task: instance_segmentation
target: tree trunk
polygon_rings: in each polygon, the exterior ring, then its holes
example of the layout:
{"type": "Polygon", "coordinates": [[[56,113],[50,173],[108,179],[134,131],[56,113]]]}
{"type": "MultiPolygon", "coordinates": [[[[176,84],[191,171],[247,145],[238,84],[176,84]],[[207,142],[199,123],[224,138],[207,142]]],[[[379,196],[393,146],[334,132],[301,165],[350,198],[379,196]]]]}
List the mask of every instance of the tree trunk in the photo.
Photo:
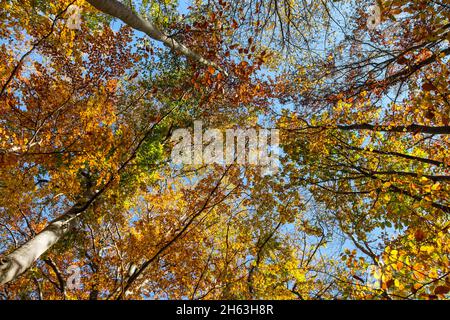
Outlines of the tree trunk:
{"type": "Polygon", "coordinates": [[[85,0],[97,9],[107,14],[120,19],[126,24],[134,29],[145,33],[153,39],[163,43],[168,47],[204,65],[211,66],[223,72],[215,63],[204,58],[174,39],[167,36],[154,25],[133,12],[131,9],[122,3],[116,0],[85,0]]]}
{"type": "Polygon", "coordinates": [[[71,230],[74,223],[80,214],[84,212],[98,195],[97,193],[88,198],[89,199],[76,204],[69,209],[62,215],[51,222],[48,226],[27,242],[9,254],[0,259],[0,284],[4,284],[16,278],[27,270],[37,259],[57,242],[66,234],[71,230]]]}

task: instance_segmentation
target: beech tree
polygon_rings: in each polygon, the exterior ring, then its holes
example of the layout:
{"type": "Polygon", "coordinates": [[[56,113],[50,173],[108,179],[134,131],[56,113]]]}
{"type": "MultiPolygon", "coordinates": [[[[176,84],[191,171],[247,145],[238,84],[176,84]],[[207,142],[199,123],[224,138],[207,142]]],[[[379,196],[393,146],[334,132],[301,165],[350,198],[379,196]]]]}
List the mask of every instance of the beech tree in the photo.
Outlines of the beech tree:
{"type": "Polygon", "coordinates": [[[169,0],[138,1],[96,0],[45,1],[15,0],[1,2],[0,135],[0,298],[7,299],[447,299],[450,291],[449,248],[450,209],[448,67],[450,10],[444,1],[374,1],[379,14],[368,11],[367,2],[229,0],[181,2],[169,0]],[[222,163],[176,165],[171,157],[173,131],[192,127],[200,119],[204,127],[222,130],[236,128],[279,129],[280,135],[278,173],[266,174],[261,166],[222,163]],[[73,269],[81,277],[73,284],[73,269]]]}

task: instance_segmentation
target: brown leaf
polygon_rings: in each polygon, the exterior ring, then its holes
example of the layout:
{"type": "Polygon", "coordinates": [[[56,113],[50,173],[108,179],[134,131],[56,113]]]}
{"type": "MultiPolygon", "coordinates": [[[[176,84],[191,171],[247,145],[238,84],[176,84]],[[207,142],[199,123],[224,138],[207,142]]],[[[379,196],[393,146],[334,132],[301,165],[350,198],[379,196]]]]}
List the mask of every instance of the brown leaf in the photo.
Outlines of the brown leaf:
{"type": "Polygon", "coordinates": [[[422,89],[425,91],[435,91],[437,88],[431,83],[427,82],[422,85],[422,89]]]}
{"type": "Polygon", "coordinates": [[[386,287],[388,288],[392,287],[393,284],[394,286],[394,280],[393,279],[389,279],[386,283],[386,287]]]}
{"type": "Polygon", "coordinates": [[[420,229],[416,231],[414,235],[415,239],[415,240],[419,242],[424,240],[425,236],[425,233],[421,230],[420,229]]]}
{"type": "Polygon", "coordinates": [[[434,290],[434,292],[436,295],[441,294],[448,294],[446,293],[450,292],[450,287],[444,286],[437,286],[434,290]]]}
{"type": "Polygon", "coordinates": [[[450,118],[448,116],[444,115],[442,117],[442,121],[445,126],[448,126],[450,122],[450,118]]]}
{"type": "Polygon", "coordinates": [[[403,65],[407,64],[409,62],[408,58],[407,60],[404,56],[402,56],[397,59],[397,63],[403,65]]]}

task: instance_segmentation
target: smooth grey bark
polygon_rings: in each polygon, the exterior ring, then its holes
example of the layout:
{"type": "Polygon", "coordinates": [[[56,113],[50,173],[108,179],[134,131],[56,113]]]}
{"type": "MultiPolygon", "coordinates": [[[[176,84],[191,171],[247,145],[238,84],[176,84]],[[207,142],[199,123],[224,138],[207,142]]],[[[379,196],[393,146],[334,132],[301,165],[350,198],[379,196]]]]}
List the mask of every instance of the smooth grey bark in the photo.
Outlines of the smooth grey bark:
{"type": "Polygon", "coordinates": [[[79,202],[64,212],[61,216],[49,223],[49,225],[27,242],[9,254],[0,258],[0,284],[4,284],[13,280],[23,273],[43,254],[56,243],[66,234],[71,230],[77,218],[85,211],[98,195],[98,194],[93,194],[85,200],[79,202]]]}
{"type": "Polygon", "coordinates": [[[204,58],[187,47],[166,35],[153,24],[149,21],[144,19],[135,13],[128,7],[122,3],[116,0],[85,0],[99,10],[107,14],[120,19],[126,24],[135,29],[143,32],[153,39],[163,43],[168,47],[190,58],[199,62],[204,65],[211,66],[223,72],[215,63],[204,58]]]}

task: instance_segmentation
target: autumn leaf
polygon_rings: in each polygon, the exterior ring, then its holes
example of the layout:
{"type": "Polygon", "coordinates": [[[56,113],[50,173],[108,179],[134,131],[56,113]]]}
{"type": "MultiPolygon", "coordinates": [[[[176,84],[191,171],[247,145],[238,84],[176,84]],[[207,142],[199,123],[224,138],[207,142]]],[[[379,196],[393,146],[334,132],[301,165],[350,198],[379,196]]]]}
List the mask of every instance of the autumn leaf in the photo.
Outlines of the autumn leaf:
{"type": "Polygon", "coordinates": [[[450,293],[450,287],[446,286],[438,286],[434,289],[434,293],[437,295],[444,295],[448,293],[449,291],[450,293]]]}

